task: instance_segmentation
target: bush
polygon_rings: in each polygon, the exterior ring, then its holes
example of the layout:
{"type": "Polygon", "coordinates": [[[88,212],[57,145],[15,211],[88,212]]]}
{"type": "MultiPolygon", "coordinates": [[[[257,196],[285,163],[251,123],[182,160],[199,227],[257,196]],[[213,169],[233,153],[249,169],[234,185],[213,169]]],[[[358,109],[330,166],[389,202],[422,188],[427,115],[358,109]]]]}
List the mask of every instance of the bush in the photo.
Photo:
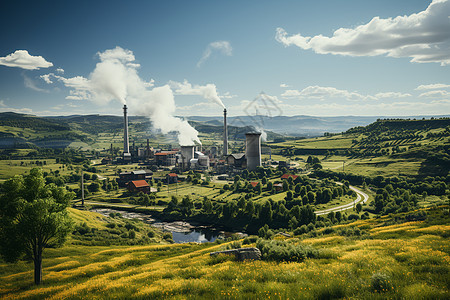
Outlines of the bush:
{"type": "Polygon", "coordinates": [[[116,228],[117,224],[113,222],[111,223],[106,224],[106,227],[111,228],[116,228]]]}
{"type": "Polygon", "coordinates": [[[392,280],[389,275],[388,275],[384,273],[376,273],[372,275],[371,280],[371,287],[374,292],[378,292],[379,293],[391,291],[394,289],[393,285],[392,280]]]}
{"type": "Polygon", "coordinates": [[[323,230],[323,234],[330,234],[334,232],[334,229],[331,227],[327,227],[323,230]]]}
{"type": "Polygon", "coordinates": [[[249,244],[255,243],[257,241],[258,237],[256,236],[250,236],[245,238],[244,237],[243,243],[244,245],[249,244]]]}
{"type": "Polygon", "coordinates": [[[282,261],[293,261],[298,262],[302,261],[306,258],[314,258],[318,257],[318,251],[310,246],[294,245],[285,241],[281,241],[273,240],[269,241],[261,239],[259,239],[256,244],[256,246],[261,252],[263,260],[282,261]]]}
{"type": "Polygon", "coordinates": [[[156,234],[155,233],[153,230],[149,230],[151,231],[148,231],[147,235],[150,239],[151,238],[155,237],[156,234]]]}

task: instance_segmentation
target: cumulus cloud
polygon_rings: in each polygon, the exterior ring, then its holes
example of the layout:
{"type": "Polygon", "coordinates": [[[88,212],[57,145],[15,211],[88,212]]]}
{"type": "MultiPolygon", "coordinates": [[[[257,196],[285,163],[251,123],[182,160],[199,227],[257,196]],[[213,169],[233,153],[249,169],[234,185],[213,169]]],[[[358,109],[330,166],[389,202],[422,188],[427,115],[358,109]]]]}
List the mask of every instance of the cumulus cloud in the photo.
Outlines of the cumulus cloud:
{"type": "Polygon", "coordinates": [[[64,69],[60,68],[57,68],[56,71],[57,73],[64,74],[64,69]]]}
{"type": "Polygon", "coordinates": [[[42,68],[48,68],[54,65],[50,62],[46,61],[42,56],[33,56],[29,54],[27,50],[16,50],[15,52],[10,54],[5,57],[0,57],[0,65],[11,67],[16,67],[28,70],[36,70],[42,68]]]}
{"type": "Polygon", "coordinates": [[[216,86],[213,84],[207,84],[203,86],[197,85],[192,86],[187,80],[184,80],[183,83],[172,81],[169,82],[170,87],[174,90],[176,95],[196,95],[200,96],[217,104],[223,108],[225,108],[225,106],[219,97],[217,93],[216,86]]]}
{"type": "Polygon", "coordinates": [[[281,83],[280,86],[282,88],[286,88],[290,86],[284,83],[281,83]]]}
{"type": "Polygon", "coordinates": [[[434,91],[430,91],[420,94],[419,97],[433,98],[437,98],[449,96],[450,94],[450,92],[443,90],[432,90],[434,91]]]}
{"type": "Polygon", "coordinates": [[[209,59],[213,52],[220,52],[224,55],[231,56],[232,54],[232,48],[229,42],[227,41],[217,41],[209,44],[205,50],[201,59],[197,62],[197,67],[200,67],[205,61],[209,59]]]}
{"type": "Polygon", "coordinates": [[[354,56],[367,56],[386,55],[392,57],[411,57],[411,62],[424,63],[436,62],[443,66],[450,64],[450,0],[434,0],[424,11],[406,16],[400,16],[385,19],[375,16],[369,23],[352,28],[339,28],[334,32],[332,37],[317,35],[312,37],[299,34],[290,35],[282,28],[276,28],[276,40],[286,46],[294,45],[304,50],[311,49],[318,54],[332,54],[354,56]]]}
{"type": "Polygon", "coordinates": [[[287,99],[292,98],[310,98],[322,100],[329,98],[344,98],[348,100],[359,100],[376,99],[373,96],[363,95],[356,92],[352,92],[345,90],[338,89],[333,87],[309,86],[300,91],[291,89],[286,91],[280,96],[287,99]]]}
{"type": "Polygon", "coordinates": [[[421,90],[438,89],[442,89],[449,88],[450,86],[449,84],[430,84],[426,85],[420,85],[415,89],[417,90],[421,90]]]}
{"type": "Polygon", "coordinates": [[[400,98],[411,97],[412,95],[408,93],[394,92],[381,92],[376,94],[375,97],[379,99],[382,98],[400,98]]]}

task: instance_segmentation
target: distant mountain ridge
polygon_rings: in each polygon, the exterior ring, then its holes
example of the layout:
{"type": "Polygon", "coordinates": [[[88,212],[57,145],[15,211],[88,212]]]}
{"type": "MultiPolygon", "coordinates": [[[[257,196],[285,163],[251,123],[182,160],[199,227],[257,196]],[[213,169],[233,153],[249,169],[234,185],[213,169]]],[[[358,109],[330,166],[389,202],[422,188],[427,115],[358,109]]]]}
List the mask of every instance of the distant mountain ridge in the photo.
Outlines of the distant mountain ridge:
{"type": "MultiPolygon", "coordinates": [[[[301,115],[296,116],[278,116],[274,117],[262,116],[247,116],[227,117],[228,124],[235,126],[252,126],[259,129],[268,130],[280,134],[292,136],[319,136],[326,132],[335,133],[344,132],[353,127],[366,126],[374,122],[378,119],[382,119],[387,118],[391,119],[397,117],[371,116],[348,116],[326,117],[320,117],[301,115]]],[[[202,122],[206,124],[217,125],[223,124],[223,117],[190,116],[185,118],[188,120],[202,122]]],[[[398,117],[404,119],[418,119],[436,117],[449,117],[450,115],[442,115],[438,116],[418,116],[398,117]]]]}

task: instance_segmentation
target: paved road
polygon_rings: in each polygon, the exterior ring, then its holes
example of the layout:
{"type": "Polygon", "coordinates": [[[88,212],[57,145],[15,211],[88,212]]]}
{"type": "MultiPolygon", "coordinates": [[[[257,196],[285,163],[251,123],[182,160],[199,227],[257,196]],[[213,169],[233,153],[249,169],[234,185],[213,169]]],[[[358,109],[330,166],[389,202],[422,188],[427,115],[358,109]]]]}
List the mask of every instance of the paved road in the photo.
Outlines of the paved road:
{"type": "MultiPolygon", "coordinates": [[[[356,204],[360,202],[363,204],[367,202],[369,198],[369,196],[365,193],[353,186],[349,186],[351,190],[355,191],[357,194],[357,198],[353,201],[350,203],[335,207],[323,210],[318,211],[314,211],[316,215],[324,215],[329,213],[330,212],[344,211],[345,210],[352,209],[356,204]]],[[[339,183],[337,184],[342,184],[340,183],[339,183]]]]}

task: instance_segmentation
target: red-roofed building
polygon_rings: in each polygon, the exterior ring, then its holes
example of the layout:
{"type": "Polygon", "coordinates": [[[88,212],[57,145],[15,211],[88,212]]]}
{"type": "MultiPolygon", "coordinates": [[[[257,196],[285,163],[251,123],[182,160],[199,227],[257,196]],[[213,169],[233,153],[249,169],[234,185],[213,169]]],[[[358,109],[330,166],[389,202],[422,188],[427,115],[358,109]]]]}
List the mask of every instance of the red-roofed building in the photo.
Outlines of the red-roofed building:
{"type": "Polygon", "coordinates": [[[292,177],[293,179],[294,180],[299,177],[297,175],[287,174],[283,174],[281,177],[281,179],[289,179],[287,178],[292,177]]]}
{"type": "Polygon", "coordinates": [[[255,188],[259,183],[260,182],[250,182],[251,185],[255,188]]]}
{"type": "Polygon", "coordinates": [[[173,183],[177,183],[178,181],[178,175],[175,173],[169,173],[166,177],[166,182],[168,181],[169,184],[173,183]]]}
{"type": "Polygon", "coordinates": [[[137,180],[133,181],[130,181],[128,184],[128,190],[133,193],[137,193],[142,192],[146,194],[150,193],[150,187],[148,183],[144,180],[137,180]]]}

